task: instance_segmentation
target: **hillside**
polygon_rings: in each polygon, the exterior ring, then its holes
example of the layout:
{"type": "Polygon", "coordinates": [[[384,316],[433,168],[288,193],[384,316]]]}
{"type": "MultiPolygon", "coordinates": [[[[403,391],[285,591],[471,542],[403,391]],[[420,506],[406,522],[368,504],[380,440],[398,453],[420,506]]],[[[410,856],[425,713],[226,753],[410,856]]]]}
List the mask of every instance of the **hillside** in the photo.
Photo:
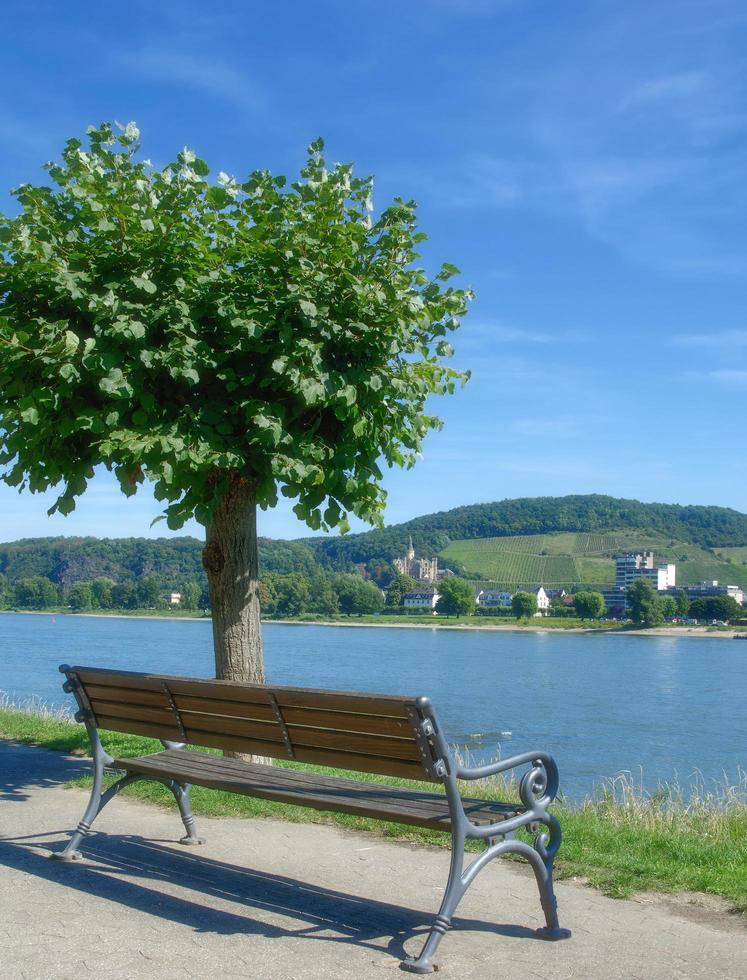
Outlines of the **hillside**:
{"type": "MultiPolygon", "coordinates": [[[[154,576],[162,589],[177,589],[185,582],[196,582],[202,589],[207,585],[201,561],[203,543],[193,537],[172,538],[69,538],[61,537],[26,539],[0,545],[0,572],[13,582],[26,577],[43,576],[66,589],[76,582],[105,577],[118,582],[131,582],[143,576],[154,576]]],[[[258,542],[261,572],[304,572],[309,575],[318,567],[314,554],[303,544],[291,541],[277,541],[263,538],[258,542]]]]}
{"type": "Polygon", "coordinates": [[[613,584],[615,575],[614,554],[623,551],[653,550],[657,560],[674,562],[677,566],[677,585],[691,585],[706,580],[716,579],[723,583],[737,584],[747,588],[747,548],[721,548],[714,550],[646,530],[619,529],[601,534],[577,533],[559,533],[539,535],[522,535],[453,541],[440,554],[442,565],[458,562],[469,575],[508,588],[541,584],[552,587],[567,587],[580,584],[601,586],[613,584]]]}
{"type": "Polygon", "coordinates": [[[342,562],[366,563],[371,560],[389,561],[404,554],[411,535],[418,555],[438,554],[456,541],[570,532],[602,535],[630,530],[660,536],[672,541],[696,545],[706,549],[724,549],[747,547],[747,515],[728,508],[651,503],[599,495],[575,495],[563,497],[520,498],[467,506],[423,516],[388,528],[348,536],[303,539],[303,543],[317,553],[321,561],[333,565],[342,562]]]}

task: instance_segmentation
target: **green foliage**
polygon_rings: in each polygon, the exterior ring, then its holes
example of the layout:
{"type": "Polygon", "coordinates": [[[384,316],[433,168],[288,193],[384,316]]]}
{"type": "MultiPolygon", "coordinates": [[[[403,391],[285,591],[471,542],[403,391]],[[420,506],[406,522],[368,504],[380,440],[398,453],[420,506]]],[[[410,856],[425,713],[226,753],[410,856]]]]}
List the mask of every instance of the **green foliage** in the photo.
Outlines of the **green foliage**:
{"type": "Polygon", "coordinates": [[[67,597],[68,603],[73,610],[77,612],[89,610],[93,607],[93,592],[90,584],[86,582],[77,582],[70,590],[67,597]]]}
{"type": "Polygon", "coordinates": [[[576,613],[583,619],[596,619],[601,618],[605,610],[605,605],[603,596],[599,593],[594,591],[581,591],[575,594],[574,603],[576,613]]]}
{"type": "Polygon", "coordinates": [[[640,575],[627,590],[628,605],[630,616],[634,623],[647,627],[653,627],[663,624],[664,617],[661,600],[651,582],[646,578],[640,575]]]}
{"type": "Polygon", "coordinates": [[[58,605],[60,601],[59,591],[55,585],[46,578],[38,576],[16,580],[14,587],[13,602],[18,608],[43,609],[58,605]]]}
{"type": "Polygon", "coordinates": [[[313,528],[347,527],[347,512],[379,525],[385,500],[379,464],[413,466],[425,435],[441,423],[423,410],[429,395],[449,393],[466,378],[443,364],[453,352],[445,337],[457,327],[471,293],[444,285],[457,270],[447,263],[432,280],[417,266],[415,204],[397,199],[377,217],[371,215],[372,180],[355,176],[349,164],[325,165],[320,139],[309,147],[309,158],[295,182],[259,169],[242,182],[222,173],[210,184],[208,165],[187,148],[161,169],[139,158],[138,129],[132,122],[117,134],[108,123],[89,129],[86,144],[70,138],[59,162],[46,165],[53,186],[22,185],[14,191],[20,213],[0,220],[0,458],[6,483],[36,492],[63,485],[51,511],[71,512],[99,463],[114,471],[126,496],[150,479],[172,529],[194,516],[205,525],[235,472],[252,481],[261,507],[275,505],[278,491],[297,500],[294,511],[313,528]]]}
{"type": "Polygon", "coordinates": [[[684,590],[681,590],[678,594],[676,602],[676,613],[680,616],[688,616],[690,608],[690,601],[688,593],[684,590]]]}
{"type": "Polygon", "coordinates": [[[274,613],[280,616],[296,616],[304,612],[308,607],[310,592],[308,579],[302,573],[292,573],[285,575],[270,573],[264,579],[264,583],[274,601],[274,613]]]}
{"type": "Polygon", "coordinates": [[[384,598],[379,588],[371,583],[354,574],[341,574],[334,577],[334,586],[339,598],[340,611],[345,614],[352,615],[374,614],[380,612],[384,605],[384,598]]]}
{"type": "Polygon", "coordinates": [[[660,597],[662,615],[667,619],[675,616],[677,612],[677,601],[669,595],[660,597]]]}
{"type": "Polygon", "coordinates": [[[700,620],[709,620],[714,619],[723,621],[743,615],[744,611],[732,596],[723,595],[719,596],[703,597],[691,601],[689,613],[693,618],[700,620]]]}
{"type": "Polygon", "coordinates": [[[406,593],[416,587],[416,581],[411,577],[397,573],[386,591],[386,605],[389,607],[396,607],[402,605],[403,598],[406,593]]]}
{"type": "Polygon", "coordinates": [[[528,618],[534,615],[537,611],[537,599],[536,595],[522,591],[518,591],[513,595],[511,608],[514,616],[517,618],[528,618]]]}
{"type": "Polygon", "coordinates": [[[474,613],[476,604],[475,592],[472,584],[457,577],[449,577],[440,581],[438,586],[439,596],[435,607],[437,612],[442,615],[453,615],[457,617],[474,613]]]}

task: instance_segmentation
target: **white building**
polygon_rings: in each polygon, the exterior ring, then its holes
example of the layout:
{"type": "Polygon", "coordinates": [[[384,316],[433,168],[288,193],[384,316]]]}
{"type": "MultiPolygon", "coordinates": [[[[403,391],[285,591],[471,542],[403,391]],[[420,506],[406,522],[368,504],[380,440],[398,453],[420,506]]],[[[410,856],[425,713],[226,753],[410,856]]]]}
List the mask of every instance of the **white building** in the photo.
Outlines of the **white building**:
{"type": "Polygon", "coordinates": [[[163,597],[165,602],[169,605],[175,606],[181,604],[181,594],[177,592],[172,592],[164,595],[163,597]]]}
{"type": "Polygon", "coordinates": [[[742,588],[736,585],[719,585],[718,580],[713,580],[700,583],[697,585],[685,587],[690,600],[706,597],[727,596],[733,597],[738,604],[744,605],[745,594],[742,588]]]}
{"type": "Polygon", "coordinates": [[[655,590],[662,592],[676,587],[676,565],[672,563],[663,563],[655,564],[653,552],[645,552],[638,554],[622,554],[616,556],[616,575],[615,584],[616,588],[627,590],[637,578],[644,577],[650,581],[655,590]]]}
{"type": "Polygon", "coordinates": [[[550,606],[550,598],[544,588],[541,586],[536,590],[532,590],[532,594],[536,595],[537,603],[537,615],[545,615],[550,606]]]}
{"type": "Polygon", "coordinates": [[[436,590],[431,588],[413,589],[406,593],[403,598],[403,606],[407,608],[419,610],[434,610],[437,602],[440,597],[436,590]]]}
{"type": "Polygon", "coordinates": [[[480,590],[476,596],[477,605],[483,607],[500,607],[507,608],[511,607],[513,597],[512,593],[505,591],[480,590]]]}

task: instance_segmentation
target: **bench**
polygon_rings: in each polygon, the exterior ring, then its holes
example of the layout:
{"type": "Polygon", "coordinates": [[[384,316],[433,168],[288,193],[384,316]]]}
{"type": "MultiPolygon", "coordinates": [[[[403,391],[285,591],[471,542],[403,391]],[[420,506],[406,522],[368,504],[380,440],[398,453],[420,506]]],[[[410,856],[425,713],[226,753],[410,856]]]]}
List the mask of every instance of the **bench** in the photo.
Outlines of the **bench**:
{"type": "Polygon", "coordinates": [[[452,839],[451,866],[442,903],[419,957],[403,960],[402,968],[418,974],[432,971],[434,954],[464,894],[481,870],[496,856],[512,852],[528,860],[535,874],[546,925],[537,934],[546,939],[564,939],[571,933],[559,928],[552,878],[553,860],[561,841],[559,823],[546,809],[559,789],[557,767],[547,752],[531,752],[478,768],[465,767],[453,756],[430,699],[249,684],[62,665],[65,691],[74,695],[79,708],[75,719],[85,724],[91,741],[94,767],[93,787],[88,807],[65,849],[50,856],[64,862],[80,859],[79,847],[99,812],[125,786],[143,778],[160,782],[173,791],[186,832],[181,844],[201,845],[189,801],[190,786],[196,785],[328,811],[337,811],[449,832],[452,839]],[[188,749],[189,745],[441,784],[445,793],[397,787],[265,764],[188,749]],[[524,765],[530,766],[519,781],[520,804],[496,802],[461,795],[459,781],[477,780],[524,765]],[[101,745],[99,728],[161,740],[164,750],[137,758],[112,758],[101,745]],[[465,868],[465,845],[468,838],[484,841],[485,850],[465,868]],[[125,773],[111,787],[103,790],[105,766],[125,773]],[[521,828],[534,834],[533,843],[515,838],[521,828]]]}

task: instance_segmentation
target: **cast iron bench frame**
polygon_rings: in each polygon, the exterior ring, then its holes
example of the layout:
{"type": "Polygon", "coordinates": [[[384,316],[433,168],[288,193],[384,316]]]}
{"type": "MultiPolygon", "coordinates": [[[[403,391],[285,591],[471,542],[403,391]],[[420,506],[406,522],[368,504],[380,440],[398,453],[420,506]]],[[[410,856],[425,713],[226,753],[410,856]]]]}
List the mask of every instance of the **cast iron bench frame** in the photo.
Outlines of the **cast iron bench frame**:
{"type": "Polygon", "coordinates": [[[65,849],[49,856],[66,862],[80,859],[79,847],[101,809],[125,786],[144,778],[162,783],[173,791],[186,832],[180,844],[201,845],[188,797],[191,785],[200,785],[326,810],[346,812],[447,831],[452,837],[450,869],[444,897],[419,957],[404,959],[401,967],[413,973],[431,973],[434,954],[464,894],[483,868],[496,857],[508,853],[518,854],[531,863],[547,925],[536,934],[551,941],[570,937],[570,931],[559,927],[552,877],[554,858],[562,840],[558,820],[546,810],[558,791],[558,770],[553,758],[543,751],[528,752],[488,765],[467,768],[453,756],[430,699],[250,684],[62,665],[65,691],[74,695],[79,709],[75,717],[86,726],[93,754],[93,786],[88,807],[65,849]],[[187,744],[440,783],[446,792],[436,794],[328,776],[188,750],[187,744]],[[479,780],[529,764],[519,783],[520,805],[462,797],[458,781],[479,780]],[[98,728],[160,739],[165,750],[136,758],[115,759],[102,748],[98,728]],[[487,848],[465,868],[465,844],[468,839],[483,840],[487,848]],[[105,766],[126,773],[107,789],[102,790],[105,766]],[[520,828],[535,834],[532,844],[515,838],[520,828]]]}

